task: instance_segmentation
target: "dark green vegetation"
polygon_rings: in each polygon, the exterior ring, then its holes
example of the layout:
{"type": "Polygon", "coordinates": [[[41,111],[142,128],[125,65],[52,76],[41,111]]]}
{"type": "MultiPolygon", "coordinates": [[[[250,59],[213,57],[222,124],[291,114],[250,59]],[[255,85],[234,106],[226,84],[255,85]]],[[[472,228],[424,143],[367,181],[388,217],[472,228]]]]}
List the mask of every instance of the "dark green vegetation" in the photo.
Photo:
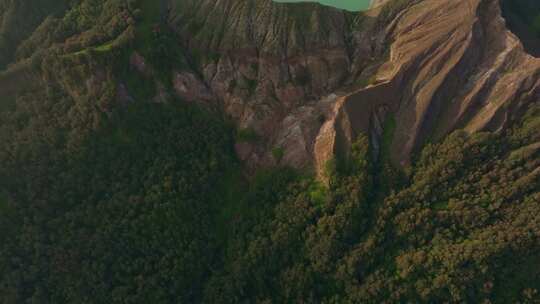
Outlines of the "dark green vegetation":
{"type": "Polygon", "coordinates": [[[521,0],[511,1],[503,0],[502,3],[504,12],[513,19],[512,22],[518,22],[526,24],[531,32],[540,37],[540,4],[538,1],[530,0],[521,0]]]}
{"type": "MultiPolygon", "coordinates": [[[[405,302],[532,303],[539,302],[540,282],[540,108],[532,105],[524,118],[500,134],[485,133],[469,135],[459,130],[440,143],[427,145],[405,179],[386,159],[395,127],[394,119],[387,120],[378,162],[373,161],[368,140],[361,136],[353,147],[351,159],[329,167],[331,178],[327,187],[289,168],[278,167],[260,172],[247,181],[233,153],[234,141],[258,141],[258,136],[252,129],[234,131],[218,113],[172,99],[167,105],[150,102],[157,89],[151,77],[129,69],[129,55],[135,50],[144,55],[155,69],[155,77],[164,81],[171,69],[162,62],[163,55],[180,65],[188,64],[171,34],[164,28],[158,36],[151,29],[160,24],[159,11],[150,1],[73,1],[54,17],[23,42],[16,52],[19,61],[12,68],[35,80],[35,86],[20,82],[21,90],[0,100],[0,303],[390,303],[405,302]],[[118,83],[125,83],[134,100],[124,105],[114,98],[118,83]],[[145,46],[165,38],[160,55],[145,46]],[[54,45],[55,41],[70,36],[69,43],[54,45]]],[[[25,1],[0,1],[0,7],[11,7],[25,1]]],[[[280,159],[284,152],[276,146],[273,157],[280,159]]],[[[21,75],[9,69],[6,75],[21,75]]],[[[57,14],[55,10],[39,14],[57,14]]]]}
{"type": "Polygon", "coordinates": [[[6,186],[11,196],[2,209],[2,221],[9,220],[9,236],[2,244],[1,259],[2,279],[1,294],[4,303],[21,303],[30,298],[55,303],[94,302],[98,303],[123,302],[160,302],[187,301],[200,295],[190,295],[186,290],[200,290],[218,251],[212,215],[220,206],[210,195],[231,162],[230,141],[227,130],[219,122],[200,110],[171,106],[142,104],[132,106],[113,118],[115,122],[94,132],[80,142],[69,147],[61,143],[65,139],[55,126],[36,129],[36,125],[49,121],[49,114],[40,108],[41,119],[31,119],[30,124],[20,131],[13,130],[13,120],[2,116],[8,123],[2,125],[2,131],[13,132],[22,138],[2,151],[3,177],[11,177],[6,186]]]}
{"type": "Polygon", "coordinates": [[[501,0],[504,16],[510,29],[518,36],[523,43],[526,49],[534,56],[540,56],[540,2],[536,0],[501,0]]]}
{"type": "Polygon", "coordinates": [[[265,301],[274,303],[317,302],[351,303],[380,302],[441,302],[448,301],[477,303],[487,299],[495,303],[533,300],[540,278],[537,234],[540,221],[539,207],[538,132],[537,134],[539,108],[532,108],[524,121],[505,134],[498,135],[486,133],[470,136],[458,131],[442,143],[426,147],[414,169],[411,180],[380,202],[376,199],[377,183],[372,177],[378,175],[370,164],[367,141],[361,138],[354,147],[353,158],[345,170],[334,172],[329,188],[323,196],[312,195],[313,187],[306,180],[294,180],[266,205],[269,198],[262,197],[255,202],[261,205],[255,226],[234,236],[229,245],[233,248],[225,258],[224,266],[209,282],[205,299],[210,303],[224,303],[265,301]]]}
{"type": "Polygon", "coordinates": [[[1,23],[0,32],[0,69],[3,69],[8,63],[14,59],[16,49],[20,43],[27,39],[44,20],[48,16],[60,13],[66,9],[67,1],[59,0],[47,0],[36,3],[24,1],[6,0],[0,2],[0,19],[1,23]],[[24,15],[24,19],[19,17],[24,15]]]}

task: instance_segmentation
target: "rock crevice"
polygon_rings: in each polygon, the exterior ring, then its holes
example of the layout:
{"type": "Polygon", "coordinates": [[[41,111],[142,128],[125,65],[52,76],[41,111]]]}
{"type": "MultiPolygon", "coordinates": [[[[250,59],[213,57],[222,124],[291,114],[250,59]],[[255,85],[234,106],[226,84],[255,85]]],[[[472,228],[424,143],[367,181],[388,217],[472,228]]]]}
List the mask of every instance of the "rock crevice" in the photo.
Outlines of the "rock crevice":
{"type": "Polygon", "coordinates": [[[253,129],[263,140],[242,156],[254,167],[272,164],[271,150],[278,147],[284,150],[283,162],[298,167],[314,165],[319,175],[323,177],[326,164],[337,157],[347,158],[351,144],[362,133],[370,135],[373,147],[377,149],[382,135],[379,111],[383,109],[395,119],[396,129],[390,143],[390,159],[395,166],[408,166],[412,155],[428,141],[437,141],[458,128],[471,133],[486,130],[496,131],[503,129],[531,102],[539,102],[540,60],[526,53],[519,39],[507,29],[498,0],[454,0],[374,1],[372,11],[355,14],[313,4],[277,4],[269,0],[253,1],[186,0],[171,2],[172,11],[168,20],[191,52],[198,55],[199,70],[210,90],[209,94],[222,102],[224,111],[234,119],[240,127],[253,129]],[[337,98],[324,98],[334,92],[337,98]]]}

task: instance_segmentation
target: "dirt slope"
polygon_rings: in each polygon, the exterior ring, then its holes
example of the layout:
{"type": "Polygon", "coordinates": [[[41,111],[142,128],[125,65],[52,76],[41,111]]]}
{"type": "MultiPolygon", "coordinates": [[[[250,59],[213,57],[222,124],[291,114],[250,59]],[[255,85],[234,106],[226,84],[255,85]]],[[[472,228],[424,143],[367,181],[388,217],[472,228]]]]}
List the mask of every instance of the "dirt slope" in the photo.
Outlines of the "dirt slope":
{"type": "Polygon", "coordinates": [[[397,127],[392,140],[391,158],[396,165],[408,166],[412,153],[428,140],[436,140],[458,128],[463,128],[469,132],[488,130],[496,131],[505,128],[528,103],[540,101],[540,60],[526,53],[517,37],[506,29],[497,0],[459,0],[451,1],[426,0],[418,2],[402,12],[385,30],[391,42],[389,59],[376,73],[377,84],[349,94],[336,104],[333,116],[318,136],[315,151],[319,173],[328,159],[318,155],[333,155],[329,150],[339,153],[341,146],[345,148],[341,153],[346,153],[348,144],[361,132],[370,132],[374,140],[381,135],[375,125],[380,119],[380,109],[389,109],[384,116],[394,116],[397,127]],[[329,136],[342,140],[328,144],[329,136]]]}

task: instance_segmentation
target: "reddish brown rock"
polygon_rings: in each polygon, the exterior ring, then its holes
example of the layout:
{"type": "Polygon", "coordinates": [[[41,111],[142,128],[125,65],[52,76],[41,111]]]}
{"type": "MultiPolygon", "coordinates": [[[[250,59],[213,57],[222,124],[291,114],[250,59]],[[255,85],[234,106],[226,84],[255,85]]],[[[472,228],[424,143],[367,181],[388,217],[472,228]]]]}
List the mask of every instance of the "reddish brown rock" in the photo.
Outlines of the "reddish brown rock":
{"type": "Polygon", "coordinates": [[[198,101],[205,102],[211,101],[215,98],[205,84],[192,73],[188,72],[175,72],[173,76],[173,84],[176,94],[183,100],[190,102],[198,101]]]}
{"type": "Polygon", "coordinates": [[[424,0],[404,10],[387,30],[387,35],[392,42],[390,49],[390,57],[375,75],[377,84],[347,95],[335,111],[333,118],[321,131],[315,146],[327,146],[316,157],[319,173],[324,169],[320,165],[334,156],[327,151],[337,152],[339,145],[333,138],[344,138],[346,143],[341,143],[345,155],[350,144],[349,137],[340,134],[369,133],[374,111],[381,105],[387,107],[396,120],[397,127],[392,144],[392,159],[396,165],[407,166],[412,153],[420,148],[428,137],[437,140],[455,129],[462,128],[471,133],[485,130],[496,131],[503,129],[532,102],[540,102],[540,60],[526,53],[517,37],[507,30],[500,11],[499,2],[495,0],[458,0],[452,1],[424,0]]]}
{"type": "MultiPolygon", "coordinates": [[[[271,164],[271,152],[276,146],[284,149],[283,162],[298,167],[314,164],[321,176],[325,164],[339,153],[347,157],[352,142],[360,134],[368,134],[376,155],[386,119],[391,118],[396,121],[396,130],[391,143],[391,159],[396,166],[409,166],[411,154],[420,149],[428,138],[438,140],[454,130],[462,128],[469,132],[502,130],[514,120],[528,104],[539,100],[540,61],[526,53],[518,39],[506,29],[498,0],[411,0],[388,4],[384,1],[372,1],[374,9],[363,14],[354,14],[307,3],[301,15],[287,5],[265,0],[255,2],[235,0],[187,0],[172,3],[169,21],[189,49],[207,56],[201,60],[200,70],[213,96],[222,103],[224,111],[241,127],[254,129],[263,137],[248,159],[253,167],[271,164]],[[329,103],[322,97],[336,92],[340,97],[329,103]]],[[[185,85],[184,91],[200,91],[197,84],[185,85]]]]}

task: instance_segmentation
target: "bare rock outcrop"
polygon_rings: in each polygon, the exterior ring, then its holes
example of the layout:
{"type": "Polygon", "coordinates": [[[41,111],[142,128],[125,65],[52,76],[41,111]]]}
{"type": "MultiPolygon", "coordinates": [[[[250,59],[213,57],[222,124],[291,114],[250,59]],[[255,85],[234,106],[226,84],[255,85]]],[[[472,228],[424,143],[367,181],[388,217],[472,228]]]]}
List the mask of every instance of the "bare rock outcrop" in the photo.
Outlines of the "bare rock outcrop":
{"type": "MultiPolygon", "coordinates": [[[[208,0],[198,1],[171,2],[169,22],[183,40],[183,44],[197,57],[195,61],[205,84],[221,103],[224,111],[237,122],[239,129],[249,128],[253,130],[263,139],[257,148],[241,146],[242,158],[250,162],[258,162],[255,166],[273,165],[271,150],[278,148],[285,152],[281,162],[297,167],[309,166],[312,162],[314,140],[325,118],[325,107],[328,96],[346,85],[353,83],[375,57],[376,47],[371,46],[377,43],[366,38],[360,33],[353,34],[352,30],[363,16],[311,3],[292,5],[274,2],[270,0],[248,1],[233,0],[223,1],[208,0]]],[[[175,87],[199,91],[179,84],[175,87]]]]}
{"type": "Polygon", "coordinates": [[[395,118],[397,126],[392,142],[391,157],[395,165],[405,166],[409,164],[411,154],[422,146],[428,139],[437,140],[455,129],[462,128],[471,133],[485,130],[496,131],[503,129],[531,103],[540,101],[540,60],[526,53],[518,38],[506,29],[497,0],[457,0],[453,1],[423,0],[412,5],[402,12],[386,30],[391,43],[389,60],[381,66],[375,77],[379,83],[346,95],[337,105],[336,113],[321,131],[317,140],[315,156],[318,172],[324,172],[323,164],[332,157],[326,151],[346,154],[351,136],[346,134],[369,133],[375,110],[382,105],[386,106],[395,118]],[[345,138],[345,144],[326,141],[331,138],[345,138]],[[338,146],[344,146],[344,151],[338,152],[338,146]]]}
{"type": "Polygon", "coordinates": [[[352,143],[359,134],[368,134],[377,155],[386,120],[391,118],[397,126],[390,142],[391,159],[395,166],[408,166],[412,155],[429,140],[438,140],[454,130],[463,129],[471,133],[486,130],[496,131],[504,129],[532,102],[539,102],[540,60],[527,53],[519,39],[507,29],[498,0],[437,0],[373,1],[373,10],[355,14],[313,4],[278,4],[268,0],[252,1],[230,0],[170,1],[168,21],[194,56],[201,79],[199,83],[187,75],[178,78],[177,88],[199,98],[211,96],[220,101],[225,112],[237,122],[239,127],[253,129],[263,140],[255,146],[251,145],[238,149],[252,167],[273,164],[272,149],[279,148],[284,150],[283,162],[300,168],[314,164],[321,178],[326,163],[338,154],[346,158],[352,143]]]}
{"type": "Polygon", "coordinates": [[[371,0],[370,7],[373,8],[379,7],[383,5],[390,0],[371,0]]]}

